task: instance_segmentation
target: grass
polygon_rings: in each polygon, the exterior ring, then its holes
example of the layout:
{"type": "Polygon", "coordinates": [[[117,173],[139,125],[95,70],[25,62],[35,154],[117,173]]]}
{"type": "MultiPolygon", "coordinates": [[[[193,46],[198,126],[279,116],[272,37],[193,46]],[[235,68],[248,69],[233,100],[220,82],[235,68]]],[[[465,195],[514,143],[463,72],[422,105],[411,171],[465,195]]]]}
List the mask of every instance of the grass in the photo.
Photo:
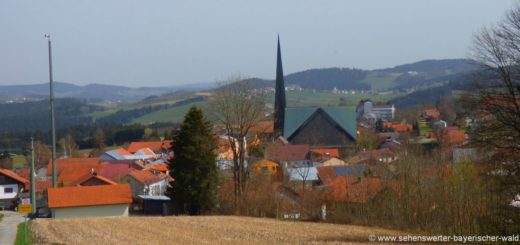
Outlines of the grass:
{"type": "Polygon", "coordinates": [[[0,223],[2,221],[4,214],[1,214],[0,212],[0,223]]]}
{"type": "Polygon", "coordinates": [[[27,240],[24,239],[24,228],[25,222],[23,222],[19,224],[18,223],[18,227],[16,236],[15,245],[28,245],[32,244],[32,243],[31,222],[28,222],[27,225],[27,240]]]}
{"type": "Polygon", "coordinates": [[[363,83],[371,85],[372,89],[373,90],[380,91],[384,91],[392,88],[397,86],[398,84],[394,82],[397,77],[401,75],[400,73],[388,73],[370,72],[365,79],[361,80],[360,83],[363,83]]]}
{"type": "Polygon", "coordinates": [[[174,216],[172,217],[143,217],[60,219],[56,220],[40,219],[33,222],[32,229],[34,243],[51,244],[57,243],[64,244],[304,244],[320,244],[331,243],[338,244],[358,242],[368,242],[369,234],[384,235],[396,235],[402,232],[386,229],[360,226],[290,221],[282,221],[274,219],[230,216],[174,216]]]}
{"type": "Polygon", "coordinates": [[[131,123],[145,124],[150,124],[156,122],[168,122],[179,123],[183,120],[185,115],[191,106],[197,105],[200,106],[207,103],[203,102],[197,102],[189,104],[185,105],[166,109],[150,113],[140,117],[134,119],[131,123]]]}
{"type": "MultiPolygon", "coordinates": [[[[286,91],[287,105],[289,107],[321,106],[337,106],[340,102],[340,98],[346,98],[348,105],[357,105],[361,99],[370,99],[375,102],[385,102],[393,98],[400,96],[401,94],[397,93],[381,95],[366,94],[355,93],[357,94],[338,94],[330,92],[313,92],[310,90],[306,90],[302,91],[286,91]]],[[[267,103],[274,104],[274,93],[268,93],[266,99],[267,103]]]]}
{"type": "Polygon", "coordinates": [[[27,159],[22,155],[17,155],[12,158],[13,162],[13,167],[16,168],[20,168],[28,165],[27,159]]]}

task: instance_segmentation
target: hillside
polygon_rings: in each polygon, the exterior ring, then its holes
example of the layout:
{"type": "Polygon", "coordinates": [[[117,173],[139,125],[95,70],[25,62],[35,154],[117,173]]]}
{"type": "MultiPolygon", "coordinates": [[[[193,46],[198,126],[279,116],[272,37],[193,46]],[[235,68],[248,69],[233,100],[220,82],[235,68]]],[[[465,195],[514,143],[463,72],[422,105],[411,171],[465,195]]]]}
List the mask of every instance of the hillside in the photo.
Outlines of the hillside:
{"type": "MultiPolygon", "coordinates": [[[[72,98],[87,99],[93,101],[119,101],[134,102],[147,98],[145,97],[160,95],[170,93],[181,90],[191,91],[210,89],[216,85],[210,83],[206,84],[196,84],[160,87],[139,87],[135,88],[123,86],[119,86],[104,84],[90,84],[82,86],[61,82],[55,82],[54,87],[54,93],[57,98],[71,97],[72,98]]],[[[49,91],[49,86],[47,82],[42,84],[24,85],[8,85],[0,86],[0,97],[4,100],[16,100],[22,97],[34,99],[40,99],[48,97],[49,91]]]]}
{"type": "Polygon", "coordinates": [[[291,221],[282,221],[274,219],[227,216],[172,216],[170,217],[140,217],[118,218],[90,218],[57,220],[39,219],[33,222],[31,227],[33,234],[33,243],[40,244],[188,244],[338,244],[367,243],[369,235],[397,235],[402,233],[397,231],[372,227],[291,221]]]}
{"type": "MultiPolygon", "coordinates": [[[[312,69],[285,75],[286,86],[296,86],[306,89],[310,89],[324,91],[330,91],[335,88],[341,90],[362,90],[369,91],[404,90],[421,87],[426,88],[453,80],[464,74],[474,71],[479,68],[468,60],[462,59],[448,59],[444,60],[426,60],[398,66],[391,68],[372,70],[365,70],[345,68],[334,68],[312,69]]],[[[274,80],[269,80],[254,78],[248,80],[253,83],[255,88],[274,87],[274,80]]]]}

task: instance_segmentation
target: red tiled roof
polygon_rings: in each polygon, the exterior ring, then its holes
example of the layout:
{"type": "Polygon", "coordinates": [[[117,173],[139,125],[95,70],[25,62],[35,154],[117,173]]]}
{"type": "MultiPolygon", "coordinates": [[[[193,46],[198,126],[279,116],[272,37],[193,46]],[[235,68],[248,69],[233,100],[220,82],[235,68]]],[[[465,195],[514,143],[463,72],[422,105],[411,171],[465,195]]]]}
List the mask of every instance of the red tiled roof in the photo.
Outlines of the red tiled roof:
{"type": "Polygon", "coordinates": [[[155,151],[154,153],[150,148],[143,148],[141,149],[140,149],[135,153],[139,152],[144,155],[155,155],[155,151]]]}
{"type": "Polygon", "coordinates": [[[99,166],[98,166],[96,170],[98,174],[107,178],[115,182],[118,182],[129,173],[134,170],[138,170],[137,166],[139,166],[129,162],[128,163],[124,162],[120,163],[104,162],[99,166]]]}
{"type": "Polygon", "coordinates": [[[324,155],[328,156],[335,157],[339,158],[339,150],[336,148],[331,149],[323,148],[317,148],[310,150],[314,153],[318,153],[316,154],[324,155]]]}
{"type": "Polygon", "coordinates": [[[70,187],[52,188],[48,188],[48,204],[49,208],[77,207],[84,206],[112,205],[117,204],[128,204],[132,203],[132,196],[129,184],[124,184],[122,185],[111,185],[89,186],[70,187]]]}
{"type": "Polygon", "coordinates": [[[317,170],[320,180],[324,183],[322,184],[328,185],[332,184],[333,180],[337,177],[336,174],[337,173],[333,170],[332,166],[327,166],[323,167],[318,167],[317,170]]]}
{"type": "Polygon", "coordinates": [[[173,140],[163,140],[162,143],[162,148],[165,149],[170,149],[173,145],[173,140]]]}
{"type": "Polygon", "coordinates": [[[326,200],[333,201],[338,201],[358,203],[366,203],[374,198],[382,189],[382,182],[380,178],[364,178],[353,176],[339,176],[334,179],[330,185],[327,193],[322,197],[326,200]]]}
{"type": "Polygon", "coordinates": [[[28,190],[30,181],[26,179],[21,177],[14,173],[6,169],[0,169],[0,174],[8,177],[14,180],[20,182],[18,183],[24,184],[26,190],[28,190]]]}
{"type": "Polygon", "coordinates": [[[168,171],[168,166],[165,164],[153,164],[151,167],[151,169],[159,171],[164,172],[168,171]]]}
{"type": "Polygon", "coordinates": [[[14,169],[13,173],[14,172],[17,175],[28,180],[30,180],[30,168],[28,167],[23,167],[25,168],[20,168],[14,169]]]}
{"type": "Polygon", "coordinates": [[[445,143],[454,144],[461,144],[465,142],[466,140],[466,138],[464,132],[452,130],[448,131],[443,133],[443,141],[444,139],[445,143]]]}
{"type": "Polygon", "coordinates": [[[122,148],[118,148],[116,149],[115,150],[115,151],[122,155],[131,155],[133,154],[128,151],[122,148]]]}
{"type": "Polygon", "coordinates": [[[308,155],[310,151],[310,145],[293,145],[287,144],[289,145],[274,144],[276,145],[270,145],[266,147],[264,158],[269,160],[276,161],[295,161],[308,159],[308,155]]]}
{"type": "MultiPolygon", "coordinates": [[[[65,159],[57,159],[56,161],[58,177],[58,184],[64,186],[68,186],[70,185],[87,174],[92,172],[92,169],[96,170],[99,165],[99,158],[69,158],[65,159]]],[[[50,160],[48,167],[48,174],[52,176],[52,164],[50,160]]]]}
{"type": "Polygon", "coordinates": [[[412,131],[413,127],[413,125],[409,124],[394,123],[390,122],[384,122],[383,125],[384,128],[392,128],[397,132],[407,132],[412,131]]]}
{"type": "Polygon", "coordinates": [[[98,174],[94,175],[90,173],[72,183],[71,182],[71,186],[80,186],[84,184],[86,182],[92,179],[96,179],[109,185],[116,185],[117,183],[105,177],[101,176],[98,174]]]}
{"type": "Polygon", "coordinates": [[[163,177],[161,177],[154,174],[150,171],[145,170],[139,171],[141,170],[133,170],[135,171],[131,171],[128,175],[132,177],[136,180],[146,185],[152,184],[160,181],[165,178],[163,177]]]}
{"type": "Polygon", "coordinates": [[[148,148],[152,150],[154,153],[158,154],[162,153],[163,149],[167,149],[171,148],[173,141],[169,140],[165,140],[163,141],[140,142],[133,142],[129,145],[128,150],[130,153],[134,153],[139,150],[144,148],[148,148]]]}

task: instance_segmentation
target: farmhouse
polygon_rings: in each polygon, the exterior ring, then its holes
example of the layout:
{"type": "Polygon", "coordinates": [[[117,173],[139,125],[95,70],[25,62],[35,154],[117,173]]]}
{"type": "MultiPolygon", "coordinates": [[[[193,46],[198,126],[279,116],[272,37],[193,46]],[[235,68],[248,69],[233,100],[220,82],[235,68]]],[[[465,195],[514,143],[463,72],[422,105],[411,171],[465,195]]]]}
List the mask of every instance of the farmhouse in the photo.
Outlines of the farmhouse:
{"type": "Polygon", "coordinates": [[[0,169],[0,208],[4,209],[7,208],[11,208],[14,206],[14,202],[20,193],[28,190],[29,185],[29,181],[27,179],[23,178],[8,170],[4,169],[0,169]]]}
{"type": "Polygon", "coordinates": [[[125,184],[123,185],[108,185],[86,186],[51,188],[48,189],[48,207],[54,210],[55,218],[91,217],[110,216],[128,216],[129,204],[132,203],[132,197],[129,184],[125,184]]]}

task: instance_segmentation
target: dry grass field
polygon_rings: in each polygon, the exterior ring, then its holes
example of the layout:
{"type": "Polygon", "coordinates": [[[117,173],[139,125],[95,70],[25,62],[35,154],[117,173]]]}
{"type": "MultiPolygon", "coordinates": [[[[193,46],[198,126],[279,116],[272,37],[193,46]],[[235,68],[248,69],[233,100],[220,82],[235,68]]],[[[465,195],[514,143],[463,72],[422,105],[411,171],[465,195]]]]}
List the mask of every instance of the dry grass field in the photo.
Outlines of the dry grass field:
{"type": "Polygon", "coordinates": [[[400,232],[385,229],[347,225],[304,222],[283,221],[272,219],[229,216],[200,216],[196,217],[181,216],[177,217],[143,217],[68,219],[58,220],[42,219],[34,221],[32,225],[33,239],[33,244],[170,244],[309,244],[324,244],[363,243],[368,242],[369,234],[386,235],[394,235],[400,232]]]}

